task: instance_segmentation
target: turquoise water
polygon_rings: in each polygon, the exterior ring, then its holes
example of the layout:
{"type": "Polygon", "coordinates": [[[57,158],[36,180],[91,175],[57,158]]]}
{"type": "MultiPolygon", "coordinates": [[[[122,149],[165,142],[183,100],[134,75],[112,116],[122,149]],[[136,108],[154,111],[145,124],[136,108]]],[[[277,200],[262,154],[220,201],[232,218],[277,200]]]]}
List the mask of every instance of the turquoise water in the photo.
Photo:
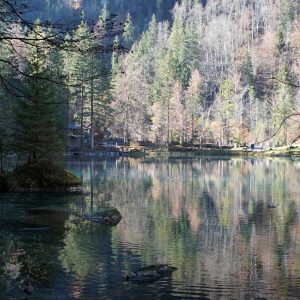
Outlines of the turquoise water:
{"type": "Polygon", "coordinates": [[[300,194],[300,162],[288,160],[250,159],[237,158],[227,159],[208,158],[147,160],[126,158],[115,160],[67,163],[67,167],[83,179],[84,195],[34,194],[2,194],[0,204],[0,299],[99,299],[258,299],[296,299],[300,294],[300,228],[299,224],[300,194]],[[167,263],[179,269],[171,275],[153,283],[141,284],[126,281],[125,276],[137,268],[154,263],[167,263]],[[112,228],[82,220],[74,215],[95,212],[104,206],[115,206],[124,217],[117,226],[112,228]],[[29,281],[34,289],[32,295],[26,295],[23,290],[25,279],[29,281]],[[38,231],[23,230],[34,227],[44,228],[38,231]]]}

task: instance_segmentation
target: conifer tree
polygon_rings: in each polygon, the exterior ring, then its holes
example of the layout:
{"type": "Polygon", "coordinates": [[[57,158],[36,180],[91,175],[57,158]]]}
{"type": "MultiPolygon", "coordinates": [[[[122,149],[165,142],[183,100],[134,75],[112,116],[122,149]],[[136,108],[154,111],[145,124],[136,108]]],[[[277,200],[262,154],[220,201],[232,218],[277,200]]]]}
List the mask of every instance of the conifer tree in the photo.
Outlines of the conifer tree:
{"type": "Polygon", "coordinates": [[[120,45],[119,38],[120,37],[116,36],[113,43],[112,63],[112,73],[113,77],[119,72],[121,64],[121,56],[120,45]]]}
{"type": "Polygon", "coordinates": [[[247,53],[242,62],[241,72],[242,78],[242,82],[250,87],[254,87],[255,83],[254,73],[253,71],[253,67],[250,54],[248,53],[247,53]]]}
{"type": "Polygon", "coordinates": [[[13,136],[14,140],[13,144],[15,152],[27,159],[28,163],[33,164],[38,164],[50,161],[53,154],[60,153],[63,149],[63,134],[58,112],[59,104],[55,93],[55,89],[51,80],[54,76],[49,67],[51,63],[48,58],[52,50],[50,46],[44,43],[43,39],[37,39],[37,34],[39,37],[47,35],[41,28],[39,21],[37,21],[34,27],[34,31],[29,32],[28,36],[35,40],[31,46],[27,45],[27,60],[29,63],[26,71],[31,75],[24,78],[24,93],[25,97],[19,98],[15,116],[15,123],[13,136]]]}
{"type": "Polygon", "coordinates": [[[129,13],[125,21],[123,37],[124,46],[129,49],[130,49],[134,40],[135,35],[134,31],[135,31],[132,21],[131,15],[129,13]]]}
{"type": "Polygon", "coordinates": [[[276,39],[276,49],[279,55],[280,55],[284,52],[285,48],[287,45],[287,37],[289,24],[291,20],[292,16],[292,6],[290,0],[283,0],[281,6],[280,12],[281,12],[278,29],[277,28],[276,39]]]}

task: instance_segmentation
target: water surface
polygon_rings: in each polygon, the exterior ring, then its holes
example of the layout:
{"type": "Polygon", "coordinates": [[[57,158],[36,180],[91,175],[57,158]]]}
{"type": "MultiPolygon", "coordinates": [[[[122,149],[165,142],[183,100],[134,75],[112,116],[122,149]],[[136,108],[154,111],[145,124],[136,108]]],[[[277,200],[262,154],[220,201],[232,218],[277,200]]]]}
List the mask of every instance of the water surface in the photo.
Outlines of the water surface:
{"type": "Polygon", "coordinates": [[[299,220],[300,198],[300,162],[288,160],[252,159],[233,158],[229,159],[206,158],[148,160],[127,158],[115,160],[67,163],[68,167],[83,179],[85,195],[32,194],[2,194],[0,204],[0,299],[25,299],[21,281],[28,278],[35,290],[29,299],[143,299],[253,299],[296,299],[300,294],[300,228],[299,220]],[[171,277],[166,277],[157,282],[143,285],[125,281],[126,275],[138,268],[152,263],[167,263],[179,268],[171,277]],[[115,206],[121,213],[124,219],[114,228],[82,221],[75,214],[97,212],[102,206],[115,206]],[[33,227],[47,227],[50,229],[36,232],[21,230],[33,227]]]}

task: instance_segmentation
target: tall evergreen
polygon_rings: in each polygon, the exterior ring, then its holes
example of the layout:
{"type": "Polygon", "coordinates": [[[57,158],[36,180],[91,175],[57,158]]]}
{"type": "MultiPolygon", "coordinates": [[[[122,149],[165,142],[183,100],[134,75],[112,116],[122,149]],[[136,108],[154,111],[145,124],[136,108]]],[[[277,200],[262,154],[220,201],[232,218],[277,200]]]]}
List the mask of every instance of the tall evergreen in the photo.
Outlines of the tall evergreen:
{"type": "Polygon", "coordinates": [[[50,67],[51,63],[48,58],[53,50],[45,41],[36,37],[45,37],[46,33],[42,29],[39,22],[35,22],[34,31],[30,31],[28,35],[34,42],[27,46],[27,59],[28,63],[26,71],[29,75],[24,78],[24,97],[19,98],[16,109],[15,116],[15,123],[13,136],[14,140],[13,144],[15,152],[24,157],[31,164],[35,164],[44,163],[51,160],[53,154],[60,153],[63,149],[63,133],[58,111],[60,104],[56,95],[53,80],[53,74],[50,67]]]}
{"type": "Polygon", "coordinates": [[[250,87],[253,87],[255,84],[255,80],[254,76],[253,67],[250,54],[249,55],[249,51],[244,58],[242,62],[241,70],[242,82],[250,87]]]}
{"type": "Polygon", "coordinates": [[[123,37],[124,46],[129,49],[130,49],[134,40],[135,34],[134,30],[135,31],[132,21],[131,15],[129,13],[125,21],[123,37]]]}
{"type": "Polygon", "coordinates": [[[290,0],[283,0],[280,9],[280,18],[278,28],[276,34],[276,49],[279,55],[281,55],[284,51],[287,45],[288,28],[292,18],[292,4],[290,0]]]}

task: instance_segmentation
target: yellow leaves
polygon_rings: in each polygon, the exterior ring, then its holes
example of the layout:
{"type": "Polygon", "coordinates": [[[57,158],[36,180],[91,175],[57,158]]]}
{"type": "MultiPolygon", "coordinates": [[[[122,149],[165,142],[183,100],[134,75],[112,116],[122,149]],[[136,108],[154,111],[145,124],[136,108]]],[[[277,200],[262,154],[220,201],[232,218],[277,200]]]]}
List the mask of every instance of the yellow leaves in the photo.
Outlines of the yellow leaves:
{"type": "Polygon", "coordinates": [[[221,84],[220,89],[221,87],[221,93],[222,97],[226,99],[227,100],[229,100],[231,96],[233,91],[234,91],[234,86],[233,82],[229,79],[225,79],[221,84]]]}

